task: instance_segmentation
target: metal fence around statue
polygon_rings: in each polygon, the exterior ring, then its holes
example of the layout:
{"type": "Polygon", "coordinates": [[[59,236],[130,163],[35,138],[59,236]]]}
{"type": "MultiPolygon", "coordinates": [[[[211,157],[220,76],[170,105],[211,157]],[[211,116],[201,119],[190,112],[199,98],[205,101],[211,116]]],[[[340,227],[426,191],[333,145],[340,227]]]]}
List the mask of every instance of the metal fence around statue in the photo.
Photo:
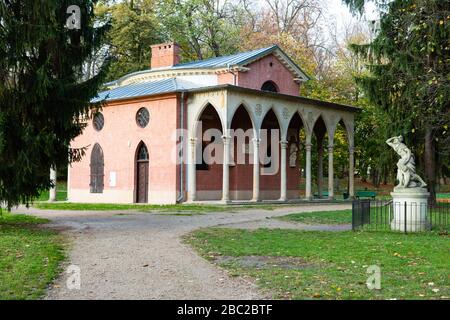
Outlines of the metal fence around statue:
{"type": "Polygon", "coordinates": [[[445,203],[432,205],[422,203],[398,202],[378,200],[355,200],[352,204],[352,230],[371,230],[409,232],[416,232],[436,230],[448,232],[450,228],[450,204],[445,203]]]}

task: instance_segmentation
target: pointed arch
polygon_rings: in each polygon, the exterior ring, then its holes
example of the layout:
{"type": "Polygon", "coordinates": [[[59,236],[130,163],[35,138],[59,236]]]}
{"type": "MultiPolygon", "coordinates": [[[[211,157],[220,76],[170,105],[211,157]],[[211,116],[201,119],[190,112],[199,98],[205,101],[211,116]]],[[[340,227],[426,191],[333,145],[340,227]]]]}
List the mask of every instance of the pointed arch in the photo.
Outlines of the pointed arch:
{"type": "Polygon", "coordinates": [[[311,130],[311,136],[315,136],[317,142],[323,142],[326,138],[329,142],[330,138],[329,131],[327,125],[327,123],[321,113],[317,118],[311,130]]]}
{"type": "Polygon", "coordinates": [[[138,203],[148,203],[149,178],[149,153],[148,149],[146,145],[143,141],[140,141],[136,148],[135,155],[135,201],[138,203]]]}
{"type": "Polygon", "coordinates": [[[277,122],[278,128],[282,129],[281,128],[281,123],[280,119],[278,115],[275,111],[274,105],[273,107],[272,105],[263,115],[262,120],[260,125],[260,129],[262,129],[263,124],[268,114],[272,112],[275,116],[277,122]]]}
{"type": "Polygon", "coordinates": [[[223,139],[225,127],[218,111],[211,103],[207,103],[204,107],[202,111],[198,116],[193,134],[196,138],[195,147],[195,165],[193,168],[193,173],[195,176],[196,185],[195,190],[198,200],[219,200],[221,195],[218,193],[222,190],[223,158],[224,148],[223,139]],[[196,125],[201,122],[201,125],[196,125]]]}
{"type": "Polygon", "coordinates": [[[306,131],[307,129],[307,121],[305,121],[305,120],[302,113],[298,110],[292,114],[288,122],[288,128],[290,127],[293,121],[296,116],[299,118],[303,128],[305,128],[306,131]]]}
{"type": "Polygon", "coordinates": [[[337,122],[336,127],[337,128],[340,124],[345,130],[349,147],[352,146],[353,146],[353,128],[344,117],[341,117],[339,121],[337,122]]]}
{"type": "Polygon", "coordinates": [[[281,194],[281,186],[280,163],[281,147],[280,143],[281,137],[281,127],[279,119],[274,109],[270,108],[264,116],[261,126],[261,140],[260,144],[261,168],[261,175],[260,180],[261,194],[263,199],[279,199],[281,194]]]}
{"type": "Polygon", "coordinates": [[[250,200],[252,195],[248,190],[252,190],[253,184],[253,176],[248,174],[249,172],[253,172],[253,162],[252,164],[253,156],[252,152],[253,146],[253,139],[255,136],[255,132],[250,114],[242,103],[235,111],[230,123],[231,151],[233,162],[229,169],[229,184],[232,198],[238,200],[250,200]]]}
{"type": "Polygon", "coordinates": [[[230,118],[229,126],[231,129],[231,125],[235,117],[236,113],[241,107],[244,108],[250,120],[252,127],[256,134],[257,127],[256,122],[254,118],[254,113],[253,115],[252,110],[248,104],[243,99],[234,109],[234,111],[230,118]]]}
{"type": "Polygon", "coordinates": [[[145,143],[141,140],[138,144],[136,149],[135,152],[135,159],[136,161],[141,160],[149,160],[149,154],[148,149],[145,143]]]}
{"type": "Polygon", "coordinates": [[[103,193],[104,185],[104,156],[103,151],[100,145],[96,143],[93,148],[91,153],[90,162],[90,193],[103,193]]]}
{"type": "Polygon", "coordinates": [[[299,112],[295,112],[289,120],[286,133],[287,151],[286,163],[287,183],[287,199],[296,199],[300,198],[301,173],[302,167],[301,161],[302,157],[301,153],[304,148],[306,136],[306,131],[305,124],[299,112]],[[301,134],[303,130],[305,137],[301,134]]]}
{"type": "Polygon", "coordinates": [[[207,100],[202,106],[197,113],[194,118],[191,136],[194,137],[196,136],[198,128],[198,124],[201,120],[201,117],[204,115],[205,111],[211,108],[214,109],[214,110],[218,117],[222,130],[221,129],[222,133],[227,128],[226,123],[221,115],[220,111],[216,108],[214,104],[207,100]]]}

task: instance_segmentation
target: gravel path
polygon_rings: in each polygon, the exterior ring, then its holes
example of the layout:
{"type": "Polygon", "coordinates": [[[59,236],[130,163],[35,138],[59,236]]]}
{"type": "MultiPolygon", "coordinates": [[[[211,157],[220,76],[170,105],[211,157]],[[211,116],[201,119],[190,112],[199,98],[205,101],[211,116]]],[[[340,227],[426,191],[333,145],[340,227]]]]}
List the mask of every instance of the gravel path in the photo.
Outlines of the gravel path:
{"type": "MultiPolygon", "coordinates": [[[[69,290],[66,285],[67,275],[65,271],[49,289],[47,299],[260,299],[269,298],[262,294],[250,279],[230,277],[227,272],[211,264],[199,256],[188,246],[182,243],[181,236],[198,228],[216,226],[254,229],[262,227],[277,228],[313,229],[317,227],[280,221],[269,218],[295,212],[321,211],[325,210],[348,209],[348,204],[322,204],[281,207],[271,211],[260,209],[253,209],[232,213],[225,212],[188,216],[178,216],[167,213],[105,212],[97,212],[48,211],[29,209],[28,213],[51,219],[51,226],[63,231],[71,240],[67,265],[77,265],[81,271],[81,290],[69,290]]],[[[331,230],[342,227],[321,226],[321,229],[331,230]]],[[[18,212],[26,212],[21,207],[18,212]]]]}

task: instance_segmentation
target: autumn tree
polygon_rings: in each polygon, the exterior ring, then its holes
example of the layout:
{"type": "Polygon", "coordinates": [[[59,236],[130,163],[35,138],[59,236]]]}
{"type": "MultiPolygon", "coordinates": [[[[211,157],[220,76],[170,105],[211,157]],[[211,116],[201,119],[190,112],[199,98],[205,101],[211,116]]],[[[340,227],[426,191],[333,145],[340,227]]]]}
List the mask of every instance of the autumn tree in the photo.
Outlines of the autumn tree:
{"type": "Polygon", "coordinates": [[[242,23],[243,12],[239,2],[235,2],[231,0],[218,1],[216,0],[157,0],[157,13],[158,19],[161,25],[162,35],[165,39],[177,42],[181,46],[183,58],[187,60],[199,60],[211,57],[217,57],[234,53],[238,50],[240,40],[238,36],[242,23]]]}

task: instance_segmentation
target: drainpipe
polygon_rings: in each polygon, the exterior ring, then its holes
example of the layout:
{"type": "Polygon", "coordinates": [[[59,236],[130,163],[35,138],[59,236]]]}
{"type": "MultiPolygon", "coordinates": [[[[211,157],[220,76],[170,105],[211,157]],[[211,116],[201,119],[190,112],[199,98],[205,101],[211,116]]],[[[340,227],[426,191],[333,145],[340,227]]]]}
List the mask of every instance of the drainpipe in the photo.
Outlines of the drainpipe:
{"type": "Polygon", "coordinates": [[[184,140],[184,106],[185,92],[183,91],[181,92],[180,115],[180,119],[181,136],[180,138],[181,142],[181,146],[179,154],[180,162],[180,193],[176,201],[178,203],[183,202],[184,200],[184,174],[183,176],[184,169],[184,163],[183,159],[184,155],[184,145],[185,141],[184,140]]]}

